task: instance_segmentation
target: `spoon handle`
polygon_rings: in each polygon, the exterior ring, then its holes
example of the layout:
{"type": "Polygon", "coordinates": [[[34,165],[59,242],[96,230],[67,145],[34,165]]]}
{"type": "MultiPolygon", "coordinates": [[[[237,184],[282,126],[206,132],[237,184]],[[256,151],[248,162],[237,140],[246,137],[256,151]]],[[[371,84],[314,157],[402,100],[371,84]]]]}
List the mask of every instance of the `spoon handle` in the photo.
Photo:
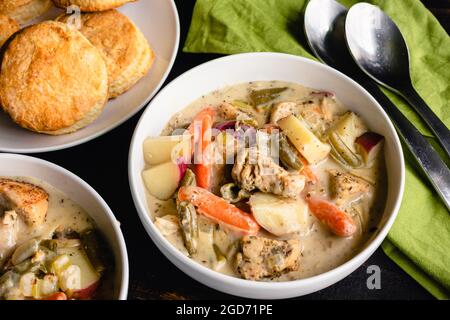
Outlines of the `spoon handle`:
{"type": "Polygon", "coordinates": [[[409,149],[423,170],[436,191],[440,196],[449,211],[450,211],[450,170],[435,150],[427,140],[385,95],[374,82],[368,81],[362,85],[376,98],[376,99],[390,117],[409,149]]]}
{"type": "Polygon", "coordinates": [[[415,110],[422,118],[427,124],[433,132],[441,145],[447,154],[447,156],[450,156],[450,130],[446,126],[435,114],[431,109],[420,96],[411,84],[410,86],[402,90],[402,94],[407,101],[412,105],[415,110]]]}

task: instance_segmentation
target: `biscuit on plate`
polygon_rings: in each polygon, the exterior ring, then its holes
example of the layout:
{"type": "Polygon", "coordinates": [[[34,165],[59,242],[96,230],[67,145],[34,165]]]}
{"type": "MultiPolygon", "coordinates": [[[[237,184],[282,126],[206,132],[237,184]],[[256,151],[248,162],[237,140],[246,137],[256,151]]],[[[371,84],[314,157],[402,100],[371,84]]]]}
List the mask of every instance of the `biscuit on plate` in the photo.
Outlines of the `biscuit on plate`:
{"type": "Polygon", "coordinates": [[[20,29],[19,24],[13,19],[9,17],[4,15],[0,15],[0,49],[6,41],[16,32],[20,29]]]}
{"type": "Polygon", "coordinates": [[[25,128],[36,132],[57,135],[73,132],[87,125],[96,119],[102,111],[108,97],[108,76],[106,64],[99,50],[95,47],[77,30],[59,22],[48,21],[24,29],[18,33],[5,49],[0,71],[0,103],[5,112],[9,114],[13,121],[25,128]]]}
{"type": "MultiPolygon", "coordinates": [[[[72,5],[78,6],[82,12],[93,12],[104,11],[116,8],[121,6],[129,2],[134,2],[138,0],[53,0],[55,5],[61,8],[66,8],[72,5]]],[[[149,0],[144,0],[147,1],[149,0]]]]}
{"type": "MultiPolygon", "coordinates": [[[[128,90],[142,78],[148,71],[153,63],[154,55],[147,41],[142,33],[130,19],[116,10],[109,10],[102,12],[81,14],[81,25],[80,32],[95,46],[102,52],[107,65],[110,84],[110,98],[116,97],[128,90]]],[[[70,23],[68,15],[57,18],[58,21],[70,23]]]]}
{"type": "Polygon", "coordinates": [[[0,0],[0,14],[6,15],[14,19],[19,23],[22,24],[43,14],[51,8],[52,4],[51,0],[0,0]]]}

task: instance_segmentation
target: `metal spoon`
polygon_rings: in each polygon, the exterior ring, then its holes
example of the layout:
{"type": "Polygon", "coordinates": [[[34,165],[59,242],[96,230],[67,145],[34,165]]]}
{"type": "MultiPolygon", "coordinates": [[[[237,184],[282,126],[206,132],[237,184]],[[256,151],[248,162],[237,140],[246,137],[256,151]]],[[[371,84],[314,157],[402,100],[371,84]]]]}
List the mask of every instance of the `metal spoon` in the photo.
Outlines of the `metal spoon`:
{"type": "Polygon", "coordinates": [[[345,24],[345,31],[348,46],[353,57],[360,68],[376,81],[382,85],[402,95],[423,119],[433,132],[449,156],[450,154],[450,131],[440,119],[435,114],[419,95],[412,85],[409,68],[409,53],[407,45],[400,31],[393,21],[378,7],[367,3],[360,3],[353,6],[348,12],[345,24]]]}
{"type": "Polygon", "coordinates": [[[434,149],[412,124],[384,94],[373,80],[360,70],[352,58],[345,43],[345,35],[344,24],[347,12],[346,8],[334,0],[311,0],[306,9],[304,23],[306,37],[315,55],[325,63],[339,70],[355,80],[374,96],[392,120],[402,138],[435,189],[441,197],[446,206],[450,211],[450,171],[434,149]]]}

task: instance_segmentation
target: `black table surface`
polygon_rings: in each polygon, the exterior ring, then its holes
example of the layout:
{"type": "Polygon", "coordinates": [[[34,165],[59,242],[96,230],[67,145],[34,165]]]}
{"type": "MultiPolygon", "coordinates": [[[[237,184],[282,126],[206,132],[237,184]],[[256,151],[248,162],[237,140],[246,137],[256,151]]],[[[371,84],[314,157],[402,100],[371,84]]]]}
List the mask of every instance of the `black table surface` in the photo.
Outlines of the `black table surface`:
{"type": "MultiPolygon", "coordinates": [[[[130,194],[127,172],[128,154],[129,146],[134,129],[142,111],[122,125],[97,139],[82,145],[59,151],[39,154],[35,156],[55,163],[75,173],[96,189],[109,205],[120,222],[128,249],[130,273],[129,299],[231,299],[235,297],[211,289],[190,278],[171,263],[154,245],[141,224],[130,194]]],[[[386,256],[380,247],[363,265],[346,278],[332,286],[315,293],[297,299],[432,299],[433,297],[386,256]],[[366,283],[369,276],[366,268],[371,265],[378,265],[381,270],[381,289],[369,290],[366,283]]],[[[194,1],[178,0],[177,4],[180,18],[181,30],[180,48],[175,63],[166,83],[191,68],[206,61],[219,57],[219,55],[203,54],[189,54],[181,51],[190,23],[194,1]]],[[[423,1],[447,29],[450,25],[450,1],[423,1]]]]}

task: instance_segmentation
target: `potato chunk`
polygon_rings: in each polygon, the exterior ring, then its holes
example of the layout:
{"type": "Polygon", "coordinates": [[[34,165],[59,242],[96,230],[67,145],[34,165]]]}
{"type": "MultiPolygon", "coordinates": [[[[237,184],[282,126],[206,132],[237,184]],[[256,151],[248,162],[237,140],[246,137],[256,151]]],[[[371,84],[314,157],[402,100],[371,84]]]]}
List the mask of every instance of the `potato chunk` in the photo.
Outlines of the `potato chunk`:
{"type": "Polygon", "coordinates": [[[253,215],[256,221],[266,230],[274,235],[279,236],[297,232],[302,233],[306,232],[307,227],[308,207],[305,201],[301,198],[295,199],[285,198],[269,194],[259,192],[252,195],[250,199],[250,204],[253,215]]]}
{"type": "Polygon", "coordinates": [[[309,129],[303,121],[296,117],[291,115],[278,121],[278,124],[282,130],[286,135],[292,143],[302,155],[310,164],[315,164],[327,157],[330,151],[330,147],[328,144],[324,143],[317,138],[309,129]]]}
{"type": "Polygon", "coordinates": [[[179,157],[190,156],[190,135],[180,135],[176,136],[166,136],[150,137],[145,140],[143,146],[144,158],[147,164],[152,165],[157,165],[163,163],[177,160],[179,157]]]}

